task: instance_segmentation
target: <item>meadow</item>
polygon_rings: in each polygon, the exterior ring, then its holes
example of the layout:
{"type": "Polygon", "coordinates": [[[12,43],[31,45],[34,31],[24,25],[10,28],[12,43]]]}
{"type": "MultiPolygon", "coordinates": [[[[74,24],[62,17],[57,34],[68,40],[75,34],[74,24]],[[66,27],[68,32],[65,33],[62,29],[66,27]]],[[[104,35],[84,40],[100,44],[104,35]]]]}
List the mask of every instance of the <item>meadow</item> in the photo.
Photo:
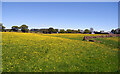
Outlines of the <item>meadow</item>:
{"type": "Polygon", "coordinates": [[[3,72],[114,72],[118,71],[118,50],[119,52],[118,39],[120,37],[101,38],[95,40],[103,41],[101,43],[97,42],[93,42],[83,41],[82,40],[84,36],[97,36],[97,34],[43,34],[27,33],[23,33],[7,32],[3,32],[2,35],[2,64],[3,72]]]}

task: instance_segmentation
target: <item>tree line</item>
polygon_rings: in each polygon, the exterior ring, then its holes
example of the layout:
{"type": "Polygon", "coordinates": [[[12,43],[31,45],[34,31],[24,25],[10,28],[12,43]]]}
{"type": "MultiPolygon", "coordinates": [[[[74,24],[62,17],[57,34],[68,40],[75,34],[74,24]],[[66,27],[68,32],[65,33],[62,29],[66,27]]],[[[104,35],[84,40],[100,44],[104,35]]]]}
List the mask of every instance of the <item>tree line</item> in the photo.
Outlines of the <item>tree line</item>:
{"type": "MultiPolygon", "coordinates": [[[[24,24],[19,27],[17,26],[12,26],[11,29],[5,29],[5,25],[4,27],[2,23],[0,23],[0,27],[1,29],[0,30],[3,32],[20,32],[29,33],[27,32],[36,33],[43,33],[47,34],[56,33],[82,33],[87,34],[85,33],[90,34],[94,32],[92,27],[91,29],[90,27],[90,31],[89,29],[82,30],[78,29],[78,30],[67,29],[67,30],[62,29],[58,30],[60,29],[55,29],[51,27],[47,29],[28,29],[28,26],[24,24]]],[[[120,28],[116,29],[112,29],[111,32],[111,33],[116,34],[120,34],[120,28]]],[[[100,33],[103,31],[98,32],[100,33]]]]}

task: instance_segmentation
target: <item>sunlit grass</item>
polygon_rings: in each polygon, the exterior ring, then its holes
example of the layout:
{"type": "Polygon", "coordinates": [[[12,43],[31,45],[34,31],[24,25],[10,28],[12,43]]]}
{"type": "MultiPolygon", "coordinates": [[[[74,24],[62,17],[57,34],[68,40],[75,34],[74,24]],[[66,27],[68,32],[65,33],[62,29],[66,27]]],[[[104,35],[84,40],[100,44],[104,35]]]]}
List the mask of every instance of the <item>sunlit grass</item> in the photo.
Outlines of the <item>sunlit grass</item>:
{"type": "Polygon", "coordinates": [[[114,44],[110,47],[109,45],[111,45],[109,43],[118,43],[118,41],[116,41],[117,37],[106,39],[101,39],[102,43],[92,42],[82,41],[83,37],[86,36],[94,36],[94,33],[93,35],[87,34],[41,34],[23,33],[9,33],[5,32],[7,33],[2,33],[2,55],[3,71],[6,72],[111,72],[113,71],[114,72],[118,70],[118,46],[114,44]]]}

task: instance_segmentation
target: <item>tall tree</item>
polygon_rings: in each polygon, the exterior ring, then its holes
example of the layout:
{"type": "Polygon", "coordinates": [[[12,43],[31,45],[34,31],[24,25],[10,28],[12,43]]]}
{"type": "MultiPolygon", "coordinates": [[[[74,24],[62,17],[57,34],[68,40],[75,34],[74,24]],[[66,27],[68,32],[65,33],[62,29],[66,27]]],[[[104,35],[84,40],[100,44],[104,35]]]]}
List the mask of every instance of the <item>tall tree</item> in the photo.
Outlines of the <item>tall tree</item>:
{"type": "Polygon", "coordinates": [[[50,27],[48,30],[50,34],[54,32],[54,28],[50,27]]]}
{"type": "Polygon", "coordinates": [[[27,25],[24,24],[20,26],[21,31],[24,32],[28,32],[29,30],[27,25]]]}

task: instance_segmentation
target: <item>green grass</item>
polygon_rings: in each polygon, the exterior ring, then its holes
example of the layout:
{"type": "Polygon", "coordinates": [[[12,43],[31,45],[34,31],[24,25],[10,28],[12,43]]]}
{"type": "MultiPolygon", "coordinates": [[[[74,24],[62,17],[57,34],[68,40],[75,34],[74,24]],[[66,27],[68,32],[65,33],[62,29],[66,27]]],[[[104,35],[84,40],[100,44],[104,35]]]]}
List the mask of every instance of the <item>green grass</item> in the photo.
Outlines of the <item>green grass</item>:
{"type": "Polygon", "coordinates": [[[102,43],[92,42],[82,41],[83,37],[86,36],[92,36],[94,35],[82,34],[41,34],[21,33],[2,33],[2,58],[3,72],[116,72],[118,69],[118,47],[117,42],[118,44],[117,38],[119,37],[115,37],[110,39],[104,39],[106,38],[100,39],[96,39],[102,41],[102,43]]]}
{"type": "Polygon", "coordinates": [[[92,40],[102,41],[101,42],[101,44],[103,44],[108,47],[110,48],[114,48],[112,49],[117,48],[119,49],[119,44],[120,42],[118,40],[119,37],[112,37],[110,38],[97,38],[92,40]]]}

